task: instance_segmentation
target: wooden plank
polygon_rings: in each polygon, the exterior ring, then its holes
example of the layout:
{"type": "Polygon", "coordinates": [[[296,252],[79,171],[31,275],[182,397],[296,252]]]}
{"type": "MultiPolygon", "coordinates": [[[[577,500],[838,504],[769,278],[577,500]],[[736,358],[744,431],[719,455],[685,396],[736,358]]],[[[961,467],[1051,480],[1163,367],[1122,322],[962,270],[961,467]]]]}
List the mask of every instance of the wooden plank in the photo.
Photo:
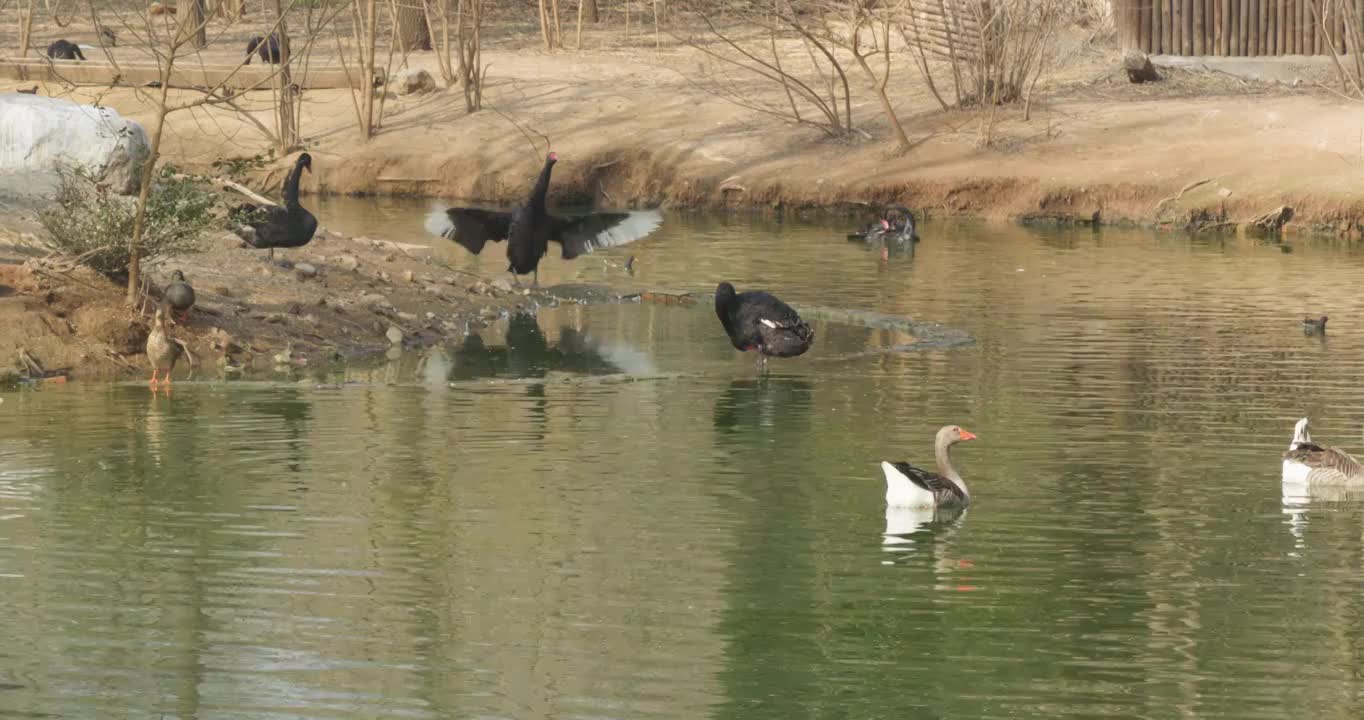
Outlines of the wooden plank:
{"type": "Polygon", "coordinates": [[[1153,52],[1152,31],[1152,19],[1149,7],[1153,4],[1153,0],[1139,0],[1137,9],[1139,16],[1139,46],[1143,52],[1149,55],[1153,52]]]}
{"type": "Polygon", "coordinates": [[[1161,10],[1164,0],[1152,0],[1150,3],[1150,13],[1152,28],[1152,54],[1162,54],[1164,51],[1163,38],[1162,15],[1161,10]]]}
{"type": "Polygon", "coordinates": [[[1234,54],[1238,56],[1246,56],[1248,53],[1249,28],[1247,22],[1250,16],[1250,0],[1239,0],[1239,9],[1237,25],[1237,50],[1234,54]]]}
{"type": "Polygon", "coordinates": [[[1296,54],[1298,47],[1298,15],[1297,13],[1299,0],[1286,0],[1285,18],[1286,20],[1286,29],[1285,33],[1286,39],[1286,54],[1296,54]]]}
{"type": "Polygon", "coordinates": [[[1205,54],[1205,38],[1204,15],[1202,11],[1204,6],[1203,0],[1195,0],[1192,10],[1193,54],[1197,56],[1201,56],[1205,54]]]}
{"type": "Polygon", "coordinates": [[[1256,56],[1260,55],[1260,44],[1262,37],[1259,22],[1261,0],[1250,0],[1250,7],[1247,25],[1248,27],[1248,46],[1247,51],[1249,56],[1256,56]]]}
{"type": "MultiPolygon", "coordinates": [[[[0,57],[0,78],[49,82],[67,82],[77,85],[104,85],[145,86],[160,79],[160,69],[153,63],[121,63],[117,69],[110,64],[93,60],[83,61],[54,61],[0,57]]],[[[269,89],[273,67],[252,65],[239,68],[227,65],[202,66],[188,65],[175,67],[171,77],[171,88],[201,88],[221,85],[236,90],[269,89]]],[[[311,70],[305,75],[295,75],[294,82],[304,89],[348,88],[352,85],[343,70],[311,70]]]]}
{"type": "Polygon", "coordinates": [[[1274,0],[1274,55],[1284,55],[1284,0],[1274,0]]]}
{"type": "Polygon", "coordinates": [[[1265,7],[1265,26],[1266,36],[1264,54],[1272,56],[1277,54],[1276,45],[1276,40],[1275,21],[1277,17],[1274,0],[1263,0],[1265,7]]]}
{"type": "Polygon", "coordinates": [[[1184,0],[1184,41],[1182,47],[1182,51],[1184,55],[1191,56],[1194,54],[1194,10],[1195,6],[1193,0],[1184,0]]]}
{"type": "Polygon", "coordinates": [[[1174,30],[1174,25],[1173,4],[1176,0],[1158,0],[1160,6],[1162,29],[1162,45],[1164,49],[1164,53],[1173,55],[1177,53],[1174,30]]]}
{"type": "Polygon", "coordinates": [[[1205,49],[1207,55],[1217,55],[1216,40],[1217,31],[1216,16],[1216,0],[1204,0],[1205,36],[1205,49]]]}
{"type": "Polygon", "coordinates": [[[1219,34],[1219,46],[1220,54],[1224,56],[1229,55],[1229,50],[1230,30],[1232,21],[1229,0],[1218,0],[1219,34]]]}

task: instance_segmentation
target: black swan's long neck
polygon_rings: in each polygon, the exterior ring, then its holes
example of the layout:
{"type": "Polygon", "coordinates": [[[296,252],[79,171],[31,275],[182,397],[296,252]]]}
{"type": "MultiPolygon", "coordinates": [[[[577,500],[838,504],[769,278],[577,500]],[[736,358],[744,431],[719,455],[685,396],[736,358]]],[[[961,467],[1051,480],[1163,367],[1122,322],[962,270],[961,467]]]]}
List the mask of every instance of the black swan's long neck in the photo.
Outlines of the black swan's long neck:
{"type": "Polygon", "coordinates": [[[287,178],[284,187],[284,195],[285,207],[290,210],[296,210],[300,208],[299,199],[299,184],[303,168],[301,160],[295,166],[287,178]]]}
{"type": "Polygon", "coordinates": [[[529,198],[528,207],[538,213],[544,213],[547,193],[553,164],[552,162],[547,162],[541,172],[529,198]]]}
{"type": "Polygon", "coordinates": [[[733,323],[732,316],[733,305],[737,299],[735,291],[730,287],[722,287],[716,292],[715,305],[716,312],[727,334],[732,340],[737,342],[735,329],[733,323]]]}

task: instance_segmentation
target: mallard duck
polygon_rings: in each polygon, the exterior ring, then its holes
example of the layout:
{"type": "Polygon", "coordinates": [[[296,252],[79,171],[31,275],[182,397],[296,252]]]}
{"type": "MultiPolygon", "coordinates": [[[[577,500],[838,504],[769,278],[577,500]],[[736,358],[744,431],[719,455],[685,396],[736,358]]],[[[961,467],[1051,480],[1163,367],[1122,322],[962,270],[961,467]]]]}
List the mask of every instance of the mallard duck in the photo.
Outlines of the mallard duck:
{"type": "Polygon", "coordinates": [[[886,500],[888,507],[929,508],[947,506],[964,506],[970,503],[970,494],[965,482],[953,467],[950,456],[950,448],[957,443],[976,439],[977,435],[951,424],[942,428],[936,433],[935,444],[936,473],[913,466],[906,462],[881,462],[887,485],[886,500]]]}
{"type": "Polygon", "coordinates": [[[180,355],[184,354],[192,365],[195,360],[185,344],[171,336],[168,327],[170,307],[167,303],[157,307],[152,326],[146,342],[146,354],[152,367],[152,374],[149,385],[157,385],[158,373],[165,372],[164,383],[171,384],[170,375],[180,355]]]}
{"type": "Polygon", "coordinates": [[[1283,455],[1282,479],[1284,483],[1305,484],[1364,484],[1364,465],[1343,450],[1321,446],[1314,443],[1310,435],[1310,422],[1305,416],[1297,422],[1289,448],[1283,455]]]}
{"type": "Polygon", "coordinates": [[[182,271],[176,269],[172,274],[172,281],[167,287],[164,294],[165,299],[176,312],[180,321],[187,321],[188,313],[195,303],[196,297],[193,288],[188,284],[182,271]]]}

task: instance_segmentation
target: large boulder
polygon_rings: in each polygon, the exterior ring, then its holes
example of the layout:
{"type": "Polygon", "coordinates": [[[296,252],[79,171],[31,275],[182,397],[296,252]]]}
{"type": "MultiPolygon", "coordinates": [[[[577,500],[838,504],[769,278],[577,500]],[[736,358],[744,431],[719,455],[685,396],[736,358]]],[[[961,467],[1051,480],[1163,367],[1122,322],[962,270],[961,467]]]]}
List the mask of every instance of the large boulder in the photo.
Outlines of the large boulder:
{"type": "Polygon", "coordinates": [[[399,94],[404,95],[423,94],[435,91],[438,87],[434,78],[428,71],[420,69],[406,71],[398,76],[399,94]]]}
{"type": "Polygon", "coordinates": [[[130,194],[138,191],[141,167],[151,152],[147,132],[136,122],[124,119],[113,109],[80,104],[65,99],[23,94],[0,94],[0,176],[16,183],[16,189],[34,190],[34,183],[51,185],[56,179],[58,166],[81,167],[116,193],[130,194]]]}

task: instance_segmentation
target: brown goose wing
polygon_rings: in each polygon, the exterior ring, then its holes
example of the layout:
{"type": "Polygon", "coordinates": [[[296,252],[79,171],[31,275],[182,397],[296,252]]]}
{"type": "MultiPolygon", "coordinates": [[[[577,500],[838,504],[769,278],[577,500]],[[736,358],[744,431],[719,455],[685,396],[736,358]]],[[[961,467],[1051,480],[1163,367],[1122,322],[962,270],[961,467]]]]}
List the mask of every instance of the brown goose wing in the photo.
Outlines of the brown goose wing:
{"type": "Polygon", "coordinates": [[[1311,482],[1339,482],[1351,479],[1364,480],[1364,465],[1347,453],[1336,448],[1328,448],[1312,444],[1301,444],[1297,448],[1284,452],[1283,460],[1298,462],[1311,469],[1307,479],[1311,482]]]}
{"type": "Polygon", "coordinates": [[[965,501],[966,497],[964,493],[958,485],[949,479],[939,474],[912,465],[906,462],[896,462],[891,464],[916,485],[934,494],[939,503],[960,503],[965,501]]]}

